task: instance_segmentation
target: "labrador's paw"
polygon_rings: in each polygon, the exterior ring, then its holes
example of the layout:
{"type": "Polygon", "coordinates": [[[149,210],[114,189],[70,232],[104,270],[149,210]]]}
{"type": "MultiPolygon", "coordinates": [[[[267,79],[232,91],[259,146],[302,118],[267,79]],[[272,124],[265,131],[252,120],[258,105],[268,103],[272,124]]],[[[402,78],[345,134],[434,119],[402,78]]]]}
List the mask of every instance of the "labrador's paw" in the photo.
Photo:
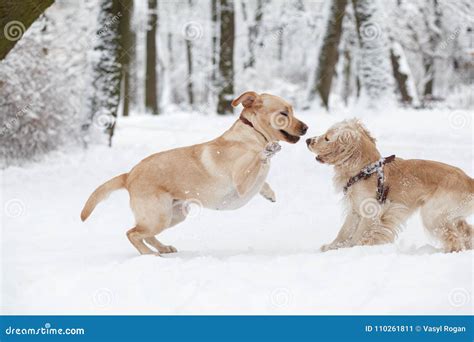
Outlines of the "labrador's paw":
{"type": "Polygon", "coordinates": [[[271,158],[277,153],[281,150],[281,145],[277,142],[269,142],[265,147],[262,153],[263,153],[263,156],[267,159],[271,158]]]}
{"type": "Polygon", "coordinates": [[[271,202],[276,202],[276,196],[273,190],[268,190],[270,191],[261,192],[261,194],[263,197],[271,202]]]}
{"type": "Polygon", "coordinates": [[[163,246],[159,248],[159,252],[160,254],[175,253],[177,252],[177,249],[173,246],[169,245],[167,246],[163,246]]]}

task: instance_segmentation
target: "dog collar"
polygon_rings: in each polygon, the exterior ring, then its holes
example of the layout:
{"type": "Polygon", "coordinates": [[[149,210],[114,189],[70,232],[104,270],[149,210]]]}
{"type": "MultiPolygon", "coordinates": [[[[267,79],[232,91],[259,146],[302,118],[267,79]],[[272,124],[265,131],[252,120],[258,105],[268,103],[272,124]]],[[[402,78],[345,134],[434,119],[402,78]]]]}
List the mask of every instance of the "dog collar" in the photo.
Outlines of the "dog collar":
{"type": "Polygon", "coordinates": [[[264,138],[266,143],[268,143],[269,142],[267,138],[264,135],[264,134],[257,130],[250,121],[241,115],[240,114],[239,120],[243,122],[244,124],[249,126],[255,130],[257,132],[264,138]]]}
{"type": "Polygon", "coordinates": [[[377,189],[376,196],[377,200],[381,205],[385,202],[388,194],[389,188],[384,186],[385,177],[384,176],[384,165],[391,162],[395,159],[395,154],[387,157],[379,159],[379,160],[365,167],[356,175],[350,178],[346,185],[343,187],[344,194],[348,192],[348,188],[360,180],[369,178],[372,174],[377,173],[377,189]]]}

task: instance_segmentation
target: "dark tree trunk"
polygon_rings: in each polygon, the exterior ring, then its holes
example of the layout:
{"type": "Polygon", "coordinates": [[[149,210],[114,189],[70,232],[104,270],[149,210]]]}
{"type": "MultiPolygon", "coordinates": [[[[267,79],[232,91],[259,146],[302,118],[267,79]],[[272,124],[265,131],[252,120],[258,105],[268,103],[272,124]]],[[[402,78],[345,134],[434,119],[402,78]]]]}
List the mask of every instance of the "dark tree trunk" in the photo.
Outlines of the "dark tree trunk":
{"type": "Polygon", "coordinates": [[[331,89],[332,80],[334,75],[339,56],[339,47],[342,31],[342,24],[346,9],[347,0],[332,0],[329,16],[326,25],[326,29],[321,48],[319,52],[318,65],[316,70],[313,87],[310,90],[310,100],[313,100],[318,93],[324,107],[329,108],[329,97],[331,89]]]}
{"type": "Polygon", "coordinates": [[[244,68],[250,68],[254,67],[255,59],[255,50],[259,36],[260,29],[263,17],[263,0],[257,0],[257,8],[255,14],[254,22],[249,25],[248,30],[248,60],[244,64],[244,68]]]}
{"type": "Polygon", "coordinates": [[[159,114],[157,83],[157,50],[156,43],[158,19],[158,15],[157,0],[148,0],[148,27],[146,35],[146,41],[147,45],[146,50],[146,70],[145,93],[145,103],[146,111],[155,115],[159,114]]]}
{"type": "Polygon", "coordinates": [[[0,0],[0,60],[4,59],[10,51],[21,38],[25,32],[38,17],[50,6],[54,3],[54,0],[0,0]]]}
{"type": "Polygon", "coordinates": [[[120,0],[102,0],[100,4],[99,17],[99,29],[97,33],[98,40],[94,48],[100,55],[98,62],[94,65],[93,70],[94,77],[93,82],[93,93],[91,101],[91,120],[97,126],[104,128],[109,138],[109,146],[111,146],[117,115],[118,108],[120,101],[122,70],[120,61],[121,51],[122,53],[119,30],[119,24],[122,14],[120,11],[120,0]]]}
{"type": "Polygon", "coordinates": [[[429,36],[429,43],[430,51],[424,54],[423,58],[423,62],[425,74],[425,81],[423,93],[424,97],[428,99],[433,97],[435,73],[435,60],[434,55],[441,39],[439,32],[441,29],[441,10],[439,6],[438,0],[432,0],[433,11],[435,18],[434,23],[435,29],[431,28],[430,24],[425,16],[425,24],[430,33],[429,36]]]}
{"type": "Polygon", "coordinates": [[[407,104],[411,104],[413,100],[412,96],[410,96],[407,85],[408,75],[403,72],[400,68],[400,56],[397,56],[392,48],[390,51],[390,56],[394,78],[396,82],[398,91],[402,102],[407,104]]]}
{"type": "Polygon", "coordinates": [[[232,108],[231,104],[234,94],[233,80],[234,76],[234,62],[233,58],[234,52],[234,0],[220,0],[220,43],[219,66],[219,78],[218,83],[219,87],[218,102],[217,110],[218,114],[232,114],[232,108]]]}
{"type": "Polygon", "coordinates": [[[212,66],[211,79],[214,83],[216,79],[217,61],[217,44],[218,34],[217,30],[218,26],[218,10],[217,6],[218,6],[217,0],[212,0],[211,7],[211,14],[212,28],[211,26],[212,34],[212,66]]]}
{"type": "Polygon", "coordinates": [[[347,107],[348,103],[348,100],[350,96],[351,92],[351,86],[352,78],[351,80],[352,72],[352,59],[350,50],[346,48],[344,51],[344,56],[343,77],[343,84],[342,95],[344,102],[347,107]]]}
{"type": "MultiPolygon", "coordinates": [[[[193,68],[192,47],[192,39],[186,39],[186,53],[188,70],[187,85],[188,101],[192,108],[194,104],[193,82],[193,68]]],[[[192,12],[193,8],[192,0],[189,0],[189,4],[191,12],[192,12]]]]}
{"type": "Polygon", "coordinates": [[[123,69],[122,102],[122,116],[128,116],[130,112],[130,103],[133,102],[135,93],[131,86],[132,72],[132,64],[135,58],[135,38],[131,26],[133,11],[133,0],[121,0],[121,9],[122,17],[120,21],[120,33],[122,49],[122,52],[120,60],[123,69]]]}
{"type": "Polygon", "coordinates": [[[186,40],[186,49],[187,63],[188,69],[187,86],[188,100],[190,105],[192,106],[194,105],[193,84],[193,67],[192,62],[193,64],[192,53],[192,42],[188,40],[186,40]]]}

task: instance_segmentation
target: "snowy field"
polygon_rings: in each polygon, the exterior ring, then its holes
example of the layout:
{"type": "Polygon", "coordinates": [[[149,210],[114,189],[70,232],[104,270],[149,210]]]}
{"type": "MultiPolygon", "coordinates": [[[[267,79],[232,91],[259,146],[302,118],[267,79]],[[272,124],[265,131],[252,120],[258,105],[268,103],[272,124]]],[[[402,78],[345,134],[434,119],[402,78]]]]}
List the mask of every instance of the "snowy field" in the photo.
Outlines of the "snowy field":
{"type": "MultiPolygon", "coordinates": [[[[162,257],[139,256],[124,234],[133,224],[127,193],[121,190],[98,206],[88,221],[81,223],[79,214],[85,201],[95,187],[111,177],[128,170],[147,155],[158,151],[209,140],[226,130],[236,118],[179,113],[160,117],[136,116],[119,121],[113,148],[98,146],[66,154],[54,153],[39,163],[5,169],[1,174],[2,232],[2,308],[4,314],[472,314],[473,256],[472,251],[450,254],[442,254],[437,243],[424,233],[419,216],[411,218],[404,232],[394,245],[359,247],[321,253],[318,247],[333,240],[340,227],[342,219],[341,195],[334,192],[332,185],[332,169],[316,162],[303,141],[295,145],[282,144],[284,150],[274,157],[268,181],[277,194],[277,203],[271,203],[258,196],[238,211],[219,212],[208,210],[194,210],[186,221],[160,235],[160,241],[177,246],[179,253],[162,257]]],[[[397,112],[361,116],[377,140],[382,155],[439,160],[461,168],[473,177],[472,113],[467,112],[398,110],[397,112]]],[[[321,133],[331,124],[350,115],[346,112],[335,115],[304,113],[298,116],[310,126],[307,137],[321,133]]]]}

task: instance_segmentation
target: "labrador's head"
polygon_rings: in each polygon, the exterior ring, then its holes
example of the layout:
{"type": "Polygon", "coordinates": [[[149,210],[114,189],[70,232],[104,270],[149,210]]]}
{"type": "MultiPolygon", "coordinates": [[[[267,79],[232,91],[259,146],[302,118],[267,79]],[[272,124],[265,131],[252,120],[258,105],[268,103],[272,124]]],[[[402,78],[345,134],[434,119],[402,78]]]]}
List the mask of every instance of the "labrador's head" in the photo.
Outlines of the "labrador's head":
{"type": "Polygon", "coordinates": [[[293,108],[290,104],[280,97],[268,94],[258,94],[252,90],[244,93],[232,101],[232,106],[236,107],[241,103],[244,108],[241,115],[251,122],[255,129],[261,133],[270,141],[285,141],[291,143],[295,143],[299,141],[300,137],[306,133],[308,126],[294,116],[293,108]]]}
{"type": "Polygon", "coordinates": [[[338,166],[350,163],[354,165],[359,163],[362,157],[377,153],[374,139],[360,121],[356,119],[350,119],[335,124],[327,130],[324,134],[307,139],[306,142],[309,150],[316,154],[316,159],[318,162],[338,166]]]}

